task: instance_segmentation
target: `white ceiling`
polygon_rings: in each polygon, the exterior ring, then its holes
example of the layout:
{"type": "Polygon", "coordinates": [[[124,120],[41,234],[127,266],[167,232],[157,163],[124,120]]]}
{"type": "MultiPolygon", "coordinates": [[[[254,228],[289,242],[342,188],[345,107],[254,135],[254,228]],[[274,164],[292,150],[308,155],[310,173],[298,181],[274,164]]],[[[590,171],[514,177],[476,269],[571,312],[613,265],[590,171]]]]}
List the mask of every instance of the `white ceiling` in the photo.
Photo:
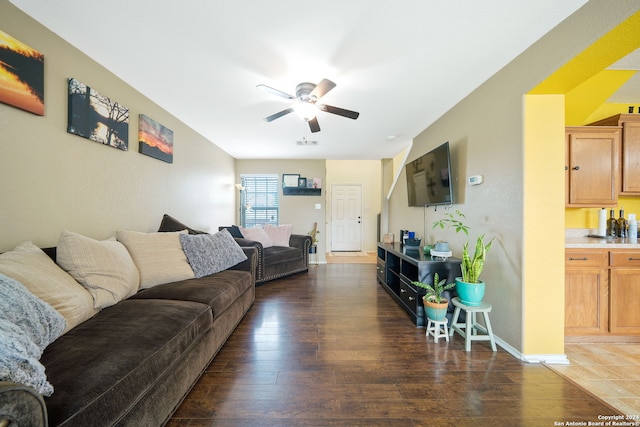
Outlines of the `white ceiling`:
{"type": "Polygon", "coordinates": [[[417,134],[587,1],[583,0],[467,0],[445,1],[409,0],[327,0],[323,1],[291,0],[261,1],[180,0],[110,0],[101,2],[82,0],[10,0],[11,2],[236,158],[307,159],[378,159],[392,157],[402,151],[417,134]],[[288,107],[286,101],[255,88],[260,83],[294,94],[296,84],[304,81],[319,82],[324,77],[338,84],[321,102],[360,112],[356,121],[322,112],[318,116],[322,132],[311,134],[306,124],[293,113],[267,124],[262,118],[288,107]],[[318,145],[296,145],[302,139],[318,141],[318,145]]]}

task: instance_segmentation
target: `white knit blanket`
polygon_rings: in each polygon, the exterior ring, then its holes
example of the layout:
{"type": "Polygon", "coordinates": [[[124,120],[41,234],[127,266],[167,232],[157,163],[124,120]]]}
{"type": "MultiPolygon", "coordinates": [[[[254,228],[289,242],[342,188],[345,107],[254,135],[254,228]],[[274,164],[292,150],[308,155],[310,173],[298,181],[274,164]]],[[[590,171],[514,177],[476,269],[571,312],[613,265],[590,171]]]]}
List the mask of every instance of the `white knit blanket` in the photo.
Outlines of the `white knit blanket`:
{"type": "Polygon", "coordinates": [[[63,332],[66,326],[64,318],[48,304],[38,298],[30,292],[19,282],[0,273],[0,380],[16,382],[33,387],[41,394],[49,396],[53,393],[53,387],[47,380],[44,368],[39,360],[45,348],[63,332]]]}

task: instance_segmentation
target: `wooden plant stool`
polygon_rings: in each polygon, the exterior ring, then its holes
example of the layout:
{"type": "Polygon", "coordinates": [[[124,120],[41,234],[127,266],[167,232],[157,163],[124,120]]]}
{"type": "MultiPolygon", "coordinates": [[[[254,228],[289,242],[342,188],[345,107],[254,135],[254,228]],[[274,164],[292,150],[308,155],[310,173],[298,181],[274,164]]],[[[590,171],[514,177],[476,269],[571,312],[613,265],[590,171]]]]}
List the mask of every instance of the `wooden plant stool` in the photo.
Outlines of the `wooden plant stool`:
{"type": "Polygon", "coordinates": [[[465,338],[465,351],[471,351],[471,341],[490,341],[491,347],[493,351],[497,351],[494,337],[489,318],[489,313],[492,309],[492,305],[483,301],[479,306],[468,306],[461,303],[458,297],[454,297],[451,302],[455,307],[450,330],[450,335],[453,336],[454,332],[458,332],[461,336],[465,338]],[[462,309],[466,312],[466,323],[458,323],[458,319],[462,309]],[[479,325],[476,321],[476,313],[482,313],[485,326],[479,325]]]}

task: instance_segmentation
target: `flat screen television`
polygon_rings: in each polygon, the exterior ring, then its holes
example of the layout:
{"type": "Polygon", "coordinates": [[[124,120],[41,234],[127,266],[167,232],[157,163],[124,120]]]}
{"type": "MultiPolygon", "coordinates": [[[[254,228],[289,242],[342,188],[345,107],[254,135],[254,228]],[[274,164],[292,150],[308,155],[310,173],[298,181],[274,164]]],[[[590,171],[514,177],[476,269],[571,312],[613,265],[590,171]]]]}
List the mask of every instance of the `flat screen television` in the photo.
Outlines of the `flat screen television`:
{"type": "Polygon", "coordinates": [[[408,203],[410,207],[417,207],[441,205],[452,205],[454,197],[451,176],[451,165],[449,143],[445,143],[437,147],[406,165],[406,173],[408,197],[408,203]]]}

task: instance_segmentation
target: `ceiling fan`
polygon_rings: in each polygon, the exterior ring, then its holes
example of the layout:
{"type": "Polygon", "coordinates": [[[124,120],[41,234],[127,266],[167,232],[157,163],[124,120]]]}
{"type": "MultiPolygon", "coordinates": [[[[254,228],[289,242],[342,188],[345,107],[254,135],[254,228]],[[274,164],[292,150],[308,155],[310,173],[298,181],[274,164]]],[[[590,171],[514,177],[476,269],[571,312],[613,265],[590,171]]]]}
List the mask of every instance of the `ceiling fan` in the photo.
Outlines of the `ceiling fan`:
{"type": "Polygon", "coordinates": [[[269,116],[263,120],[270,122],[295,111],[299,116],[309,123],[311,132],[320,132],[320,127],[316,116],[319,110],[356,120],[360,114],[357,112],[324,104],[317,103],[322,97],[337,85],[328,79],[323,79],[320,83],[316,84],[306,82],[298,84],[296,87],[295,97],[277,89],[261,84],[256,87],[278,96],[294,101],[291,107],[269,116]]]}

